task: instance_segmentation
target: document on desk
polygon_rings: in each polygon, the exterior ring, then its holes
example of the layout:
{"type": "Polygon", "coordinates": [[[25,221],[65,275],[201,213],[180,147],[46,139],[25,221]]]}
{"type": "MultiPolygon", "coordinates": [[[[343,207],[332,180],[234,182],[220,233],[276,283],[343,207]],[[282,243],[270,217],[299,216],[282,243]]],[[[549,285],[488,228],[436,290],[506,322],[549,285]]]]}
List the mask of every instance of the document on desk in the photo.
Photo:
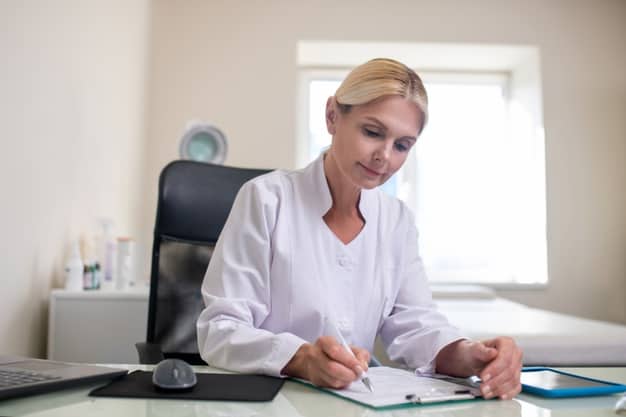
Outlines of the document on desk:
{"type": "MultiPolygon", "coordinates": [[[[374,392],[370,392],[359,379],[344,389],[317,388],[329,393],[366,406],[377,409],[395,408],[418,405],[441,403],[455,401],[471,400],[480,397],[480,391],[476,388],[439,379],[419,376],[412,372],[405,370],[387,367],[370,367],[368,373],[374,387],[374,392]]],[[[297,380],[308,385],[314,386],[307,381],[297,380]]]]}

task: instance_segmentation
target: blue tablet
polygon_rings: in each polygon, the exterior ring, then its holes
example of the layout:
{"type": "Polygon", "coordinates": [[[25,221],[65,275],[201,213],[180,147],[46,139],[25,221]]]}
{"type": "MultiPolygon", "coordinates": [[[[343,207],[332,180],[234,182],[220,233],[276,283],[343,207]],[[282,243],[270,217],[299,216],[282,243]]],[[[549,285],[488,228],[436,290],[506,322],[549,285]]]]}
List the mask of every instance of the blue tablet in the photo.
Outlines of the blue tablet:
{"type": "Polygon", "coordinates": [[[626,385],[586,377],[546,367],[526,367],[522,369],[521,380],[523,392],[540,396],[552,398],[574,397],[604,395],[618,393],[626,391],[626,385]]]}

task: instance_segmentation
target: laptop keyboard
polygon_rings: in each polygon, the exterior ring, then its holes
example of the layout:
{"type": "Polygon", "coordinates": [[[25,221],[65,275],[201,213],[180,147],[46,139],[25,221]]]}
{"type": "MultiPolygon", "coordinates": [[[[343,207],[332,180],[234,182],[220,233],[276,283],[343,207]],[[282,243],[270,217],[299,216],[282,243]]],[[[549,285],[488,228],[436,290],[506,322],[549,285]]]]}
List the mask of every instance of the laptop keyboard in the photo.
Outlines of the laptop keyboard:
{"type": "Polygon", "coordinates": [[[16,386],[38,382],[59,379],[59,376],[53,376],[31,371],[15,369],[5,369],[0,369],[0,388],[16,386]]]}

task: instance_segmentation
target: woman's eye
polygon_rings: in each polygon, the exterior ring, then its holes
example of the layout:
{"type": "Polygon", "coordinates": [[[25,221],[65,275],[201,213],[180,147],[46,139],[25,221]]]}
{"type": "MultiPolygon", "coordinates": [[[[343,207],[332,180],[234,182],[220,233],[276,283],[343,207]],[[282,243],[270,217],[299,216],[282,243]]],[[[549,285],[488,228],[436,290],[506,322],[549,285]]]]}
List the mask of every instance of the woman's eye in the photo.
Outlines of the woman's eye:
{"type": "Polygon", "coordinates": [[[372,137],[379,137],[382,135],[377,131],[366,128],[364,128],[364,132],[367,136],[372,137]]]}
{"type": "Polygon", "coordinates": [[[406,152],[409,150],[409,146],[401,142],[396,142],[394,145],[396,149],[397,150],[401,152],[406,152]]]}

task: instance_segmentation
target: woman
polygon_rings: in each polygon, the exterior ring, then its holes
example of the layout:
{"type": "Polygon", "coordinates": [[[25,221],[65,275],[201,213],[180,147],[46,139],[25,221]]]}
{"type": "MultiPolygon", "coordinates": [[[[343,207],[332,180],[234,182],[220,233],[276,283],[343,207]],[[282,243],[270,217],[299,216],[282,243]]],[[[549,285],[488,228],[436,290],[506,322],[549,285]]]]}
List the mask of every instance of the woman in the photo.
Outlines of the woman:
{"type": "Polygon", "coordinates": [[[479,375],[482,379],[481,390],[485,397],[511,398],[520,392],[521,352],[512,339],[503,337],[481,342],[467,340],[434,308],[419,254],[414,218],[404,204],[376,189],[401,167],[427,121],[427,95],[420,78],[402,63],[387,59],[374,59],[354,69],[327,103],[325,120],[333,141],[328,151],[304,169],[292,172],[277,171],[254,179],[241,188],[214,252],[201,289],[206,307],[198,319],[199,350],[203,358],[212,365],[237,371],[306,378],[318,385],[339,388],[347,386],[366,370],[376,335],[380,335],[390,358],[421,373],[437,372],[458,376],[479,375]],[[337,342],[328,323],[333,323],[352,347],[355,358],[337,342]]]}

